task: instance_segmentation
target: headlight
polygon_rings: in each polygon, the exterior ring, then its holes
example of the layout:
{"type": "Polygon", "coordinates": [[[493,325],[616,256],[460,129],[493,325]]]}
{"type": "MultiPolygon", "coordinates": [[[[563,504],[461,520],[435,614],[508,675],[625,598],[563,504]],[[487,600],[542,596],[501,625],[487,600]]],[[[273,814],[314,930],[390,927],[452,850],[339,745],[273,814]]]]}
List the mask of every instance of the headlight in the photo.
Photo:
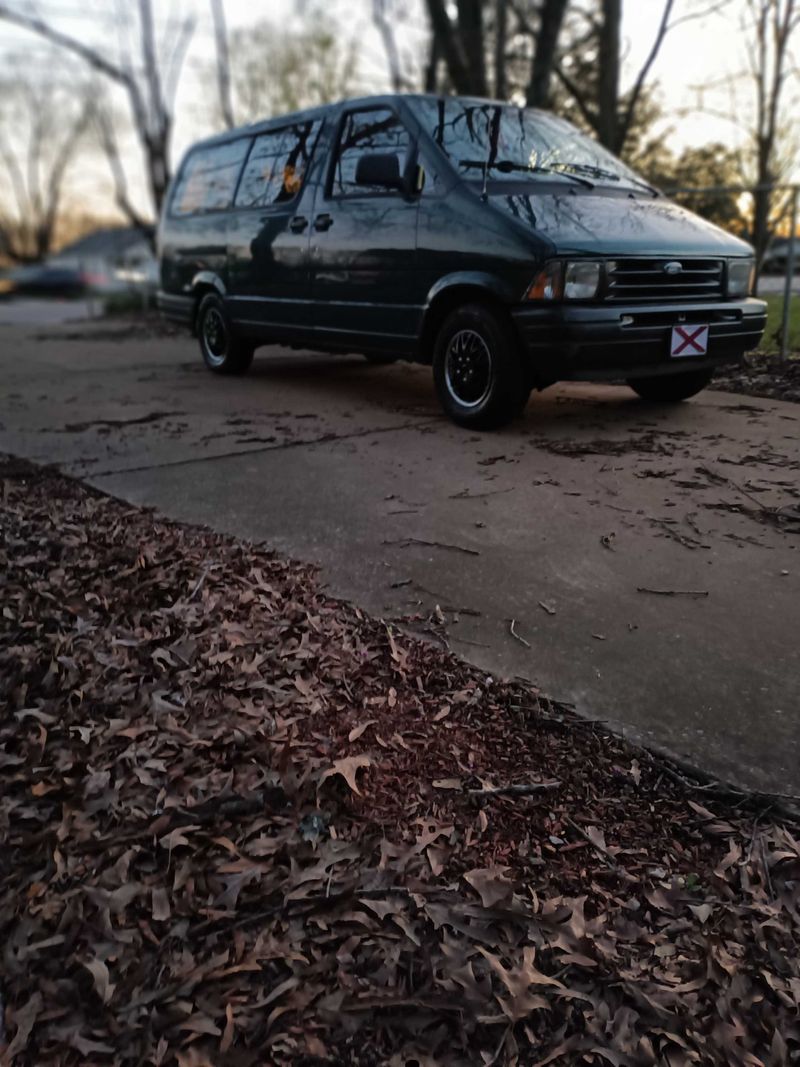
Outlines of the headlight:
{"type": "Polygon", "coordinates": [[[560,299],[562,295],[563,269],[562,263],[558,261],[551,261],[536,275],[526,294],[526,299],[550,301],[560,299]]]}
{"type": "Polygon", "coordinates": [[[564,287],[564,298],[580,300],[590,299],[596,296],[599,287],[601,274],[601,267],[599,262],[578,261],[566,263],[564,287]]]}
{"type": "Polygon", "coordinates": [[[739,298],[748,296],[752,293],[754,278],[754,262],[751,258],[741,260],[732,260],[728,261],[727,282],[727,293],[729,297],[739,298]]]}
{"type": "Polygon", "coordinates": [[[526,299],[531,300],[551,301],[563,299],[572,300],[585,300],[594,298],[597,294],[601,278],[601,263],[594,261],[571,261],[563,262],[554,260],[547,263],[534,279],[526,294],[526,299]]]}

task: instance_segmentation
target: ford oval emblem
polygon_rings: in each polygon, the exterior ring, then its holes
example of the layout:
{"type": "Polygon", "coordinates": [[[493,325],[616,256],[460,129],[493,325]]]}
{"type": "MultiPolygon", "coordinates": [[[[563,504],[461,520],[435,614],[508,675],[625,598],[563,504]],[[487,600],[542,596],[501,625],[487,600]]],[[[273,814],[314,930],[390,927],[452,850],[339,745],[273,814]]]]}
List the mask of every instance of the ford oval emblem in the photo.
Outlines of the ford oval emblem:
{"type": "Polygon", "coordinates": [[[671,261],[664,264],[663,271],[669,275],[676,275],[682,272],[682,264],[677,261],[671,261]]]}

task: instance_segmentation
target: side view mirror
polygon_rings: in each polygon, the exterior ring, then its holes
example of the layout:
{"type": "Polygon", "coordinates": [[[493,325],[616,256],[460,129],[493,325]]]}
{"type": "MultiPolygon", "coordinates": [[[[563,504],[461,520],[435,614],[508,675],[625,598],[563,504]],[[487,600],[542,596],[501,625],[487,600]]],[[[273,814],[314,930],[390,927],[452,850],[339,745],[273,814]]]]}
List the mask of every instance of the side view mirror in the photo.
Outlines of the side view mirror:
{"type": "Polygon", "coordinates": [[[388,153],[374,153],[361,156],[358,160],[356,168],[355,181],[357,185],[374,186],[400,190],[406,190],[406,182],[401,174],[399,158],[394,154],[388,153]]]}

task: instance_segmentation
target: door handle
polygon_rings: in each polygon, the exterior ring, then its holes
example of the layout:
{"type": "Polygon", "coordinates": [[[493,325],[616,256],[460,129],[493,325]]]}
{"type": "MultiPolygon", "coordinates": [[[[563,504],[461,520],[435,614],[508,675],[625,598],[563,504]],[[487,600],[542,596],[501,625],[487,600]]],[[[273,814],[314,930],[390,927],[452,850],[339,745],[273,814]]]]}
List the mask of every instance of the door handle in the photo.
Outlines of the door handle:
{"type": "Polygon", "coordinates": [[[289,229],[294,233],[301,233],[308,227],[308,219],[302,216],[294,216],[289,223],[289,229]]]}
{"type": "Polygon", "coordinates": [[[323,213],[316,217],[314,225],[317,231],[326,231],[332,226],[334,219],[329,213],[323,213]]]}

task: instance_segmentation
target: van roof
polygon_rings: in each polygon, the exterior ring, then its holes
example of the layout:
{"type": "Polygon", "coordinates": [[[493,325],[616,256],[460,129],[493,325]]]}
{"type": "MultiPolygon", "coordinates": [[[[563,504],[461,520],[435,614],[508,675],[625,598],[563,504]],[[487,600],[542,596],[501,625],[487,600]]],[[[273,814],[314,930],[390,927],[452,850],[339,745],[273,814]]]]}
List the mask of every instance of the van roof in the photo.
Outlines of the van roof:
{"type": "Polygon", "coordinates": [[[192,143],[191,148],[221,143],[245,135],[252,135],[279,125],[316,118],[343,105],[363,107],[373,107],[392,103],[398,100],[426,100],[457,99],[466,103],[509,106],[508,101],[468,96],[457,96],[440,93],[385,93],[352,98],[341,99],[332,103],[318,105],[293,112],[277,115],[223,131],[192,143]]]}

